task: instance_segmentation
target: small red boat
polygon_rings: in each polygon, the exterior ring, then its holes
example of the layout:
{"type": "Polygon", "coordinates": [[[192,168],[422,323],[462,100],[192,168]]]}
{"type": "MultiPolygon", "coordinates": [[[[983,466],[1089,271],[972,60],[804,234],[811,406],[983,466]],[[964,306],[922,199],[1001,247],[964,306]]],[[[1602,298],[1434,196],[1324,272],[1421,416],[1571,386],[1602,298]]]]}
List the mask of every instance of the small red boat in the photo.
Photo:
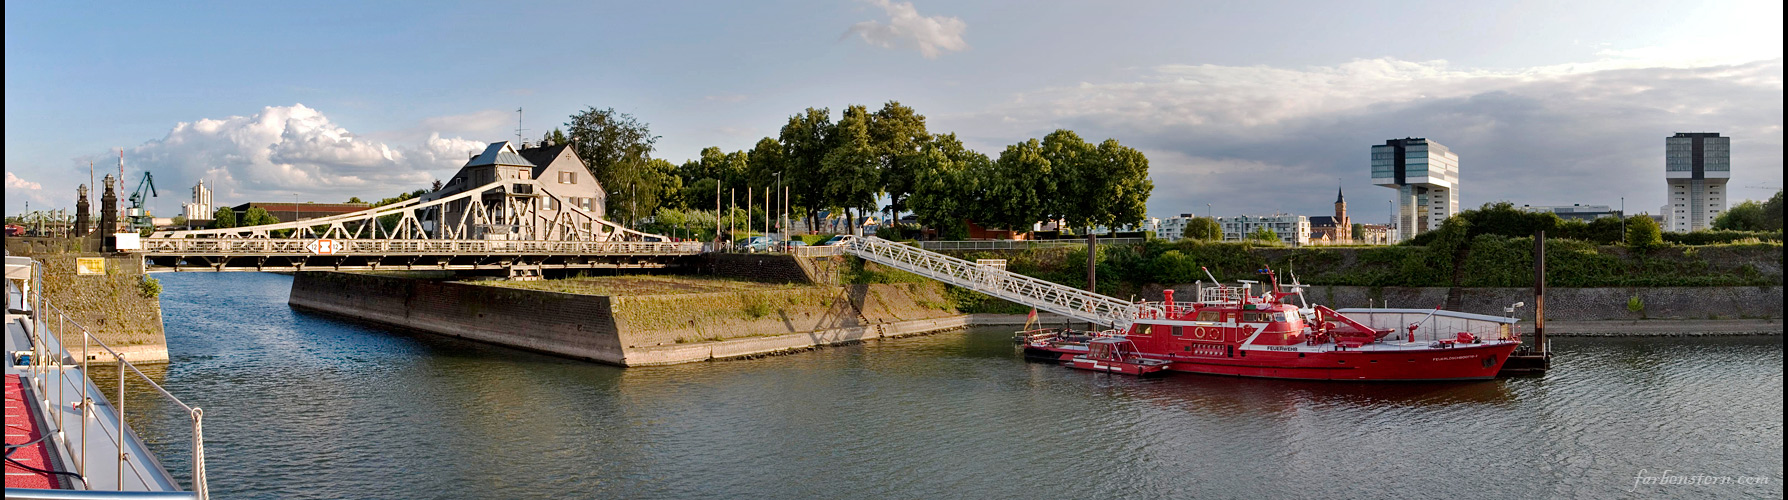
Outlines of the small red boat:
{"type": "Polygon", "coordinates": [[[1086,342],[1087,354],[1072,357],[1065,362],[1070,367],[1079,369],[1140,376],[1146,376],[1159,373],[1167,369],[1170,361],[1142,356],[1137,351],[1133,341],[1123,337],[1099,337],[1086,342]]]}
{"type": "Polygon", "coordinates": [[[1271,270],[1263,270],[1269,281],[1258,296],[1254,291],[1257,281],[1241,281],[1238,286],[1200,286],[1198,302],[1174,302],[1171,289],[1166,292],[1165,302],[1140,304],[1138,317],[1122,329],[1086,336],[1034,333],[1021,339],[1028,357],[1055,360],[1077,368],[1139,375],[1167,371],[1268,378],[1367,381],[1427,381],[1491,379],[1521,342],[1509,318],[1433,310],[1391,309],[1348,309],[1348,315],[1320,305],[1299,307],[1285,302],[1290,296],[1302,297],[1297,285],[1284,292],[1271,270]]]}

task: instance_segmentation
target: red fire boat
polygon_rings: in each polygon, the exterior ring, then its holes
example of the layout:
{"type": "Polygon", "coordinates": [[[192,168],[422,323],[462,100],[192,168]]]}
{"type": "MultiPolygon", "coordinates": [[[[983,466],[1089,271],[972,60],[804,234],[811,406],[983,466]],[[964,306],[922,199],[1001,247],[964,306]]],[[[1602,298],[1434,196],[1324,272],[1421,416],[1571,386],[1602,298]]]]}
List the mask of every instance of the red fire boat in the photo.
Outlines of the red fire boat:
{"type": "Polygon", "coordinates": [[[1346,315],[1327,307],[1289,304],[1285,299],[1295,296],[1302,300],[1301,286],[1291,285],[1292,291],[1283,291],[1273,271],[1262,270],[1268,281],[1257,296],[1253,290],[1260,282],[1242,280],[1237,286],[1200,286],[1196,302],[1174,302],[1172,289],[1167,291],[1164,302],[1139,304],[1137,317],[1126,328],[1083,335],[1034,331],[1020,337],[1028,357],[1059,361],[1075,368],[1138,375],[1167,371],[1268,378],[1363,381],[1431,381],[1491,379],[1521,342],[1510,318],[1431,310],[1395,309],[1349,309],[1346,315]]]}

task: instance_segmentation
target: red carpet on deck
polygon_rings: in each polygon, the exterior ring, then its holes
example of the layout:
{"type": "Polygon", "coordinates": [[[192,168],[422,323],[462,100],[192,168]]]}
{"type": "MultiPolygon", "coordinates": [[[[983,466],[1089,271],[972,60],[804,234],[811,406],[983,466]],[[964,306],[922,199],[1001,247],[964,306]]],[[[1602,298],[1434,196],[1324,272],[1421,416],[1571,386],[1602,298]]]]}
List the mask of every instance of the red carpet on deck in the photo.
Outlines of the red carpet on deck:
{"type": "MultiPolygon", "coordinates": [[[[22,381],[19,375],[5,375],[5,442],[9,445],[31,442],[41,435],[34,416],[36,412],[31,409],[24,397],[22,381]]],[[[5,488],[24,488],[47,489],[59,487],[50,475],[31,471],[7,462],[5,469],[5,488]]],[[[40,469],[51,469],[46,442],[39,442],[28,447],[18,449],[9,456],[13,460],[40,469]]]]}

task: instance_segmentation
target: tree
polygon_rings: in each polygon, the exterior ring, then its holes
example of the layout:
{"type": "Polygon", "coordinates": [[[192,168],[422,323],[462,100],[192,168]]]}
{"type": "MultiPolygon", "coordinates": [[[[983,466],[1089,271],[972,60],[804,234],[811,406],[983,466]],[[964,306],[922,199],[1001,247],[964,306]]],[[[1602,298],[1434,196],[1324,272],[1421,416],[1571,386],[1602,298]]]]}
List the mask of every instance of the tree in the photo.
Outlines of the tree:
{"type": "Polygon", "coordinates": [[[635,205],[644,213],[649,213],[647,204],[637,203],[633,197],[636,192],[652,192],[651,188],[635,185],[646,180],[646,167],[658,136],[651,135],[648,125],[627,114],[616,111],[612,108],[598,109],[592,107],[570,117],[571,121],[565,124],[569,131],[569,142],[579,157],[585,161],[591,174],[607,191],[607,213],[628,220],[637,220],[639,215],[633,212],[635,205]]]}
{"type": "Polygon", "coordinates": [[[1763,204],[1753,200],[1747,200],[1731,207],[1717,216],[1713,224],[1713,229],[1724,230],[1751,231],[1763,231],[1767,225],[1765,212],[1763,204]]]}
{"type": "Polygon", "coordinates": [[[1122,145],[1114,139],[1108,139],[1094,147],[1066,129],[1048,134],[1042,142],[1044,154],[1066,179],[1047,207],[1072,227],[1086,228],[1088,261],[1087,265],[1088,291],[1096,290],[1096,237],[1093,230],[1096,226],[1114,227],[1136,223],[1146,217],[1146,203],[1154,185],[1149,178],[1147,157],[1138,151],[1122,145]]]}
{"type": "Polygon", "coordinates": [[[933,137],[926,129],[925,117],[896,101],[889,101],[871,117],[869,131],[871,142],[878,156],[882,190],[889,196],[890,203],[888,207],[898,228],[900,214],[908,210],[907,200],[913,191],[917,176],[916,169],[922,160],[919,155],[923,145],[933,137]]]}
{"type": "Polygon", "coordinates": [[[1280,236],[1272,229],[1263,226],[1257,228],[1247,235],[1247,239],[1256,241],[1267,242],[1277,242],[1281,241],[1280,236]]]}
{"type": "Polygon", "coordinates": [[[563,131],[556,126],[552,131],[545,133],[542,138],[539,145],[542,147],[564,144],[569,142],[563,131]]]}
{"type": "Polygon", "coordinates": [[[267,225],[281,223],[280,219],[261,207],[251,207],[245,213],[240,223],[242,227],[267,225]]]}
{"type": "Polygon", "coordinates": [[[1770,231],[1779,231],[1783,229],[1783,192],[1779,189],[1768,201],[1763,204],[1764,220],[1763,230],[1770,231]]]}
{"type": "Polygon", "coordinates": [[[366,203],[356,196],[349,198],[346,203],[352,204],[359,203],[366,203]]]}
{"type": "Polygon", "coordinates": [[[817,212],[826,205],[822,190],[821,165],[828,152],[833,128],[828,108],[807,108],[803,113],[791,116],[780,132],[779,141],[783,147],[784,175],[790,182],[791,204],[805,209],[809,218],[809,228],[818,227],[817,212]]]}
{"type": "MultiPolygon", "coordinates": [[[[637,205],[637,214],[653,214],[664,208],[675,210],[682,210],[683,194],[682,179],[676,173],[677,167],[666,160],[658,159],[650,159],[642,170],[636,183],[629,188],[638,192],[629,194],[637,205]]],[[[629,213],[633,214],[634,207],[629,206],[629,213]]],[[[637,224],[639,219],[631,219],[637,224]]]]}
{"type": "Polygon", "coordinates": [[[213,213],[213,221],[211,227],[219,229],[226,228],[232,228],[237,226],[235,213],[231,207],[220,207],[213,213]]]}
{"type": "Polygon", "coordinates": [[[1629,249],[1642,252],[1661,246],[1663,242],[1660,227],[1649,215],[1641,214],[1627,218],[1626,243],[1629,249]]]}
{"type": "Polygon", "coordinates": [[[921,225],[937,229],[944,239],[963,239],[967,237],[964,219],[981,220],[985,209],[980,204],[987,198],[981,194],[995,167],[992,161],[985,155],[968,149],[952,134],[936,135],[925,142],[913,160],[914,179],[908,201],[914,214],[921,225]]]}
{"type": "Polygon", "coordinates": [[[1356,244],[1361,244],[1365,243],[1366,237],[1364,224],[1358,223],[1353,223],[1350,228],[1352,240],[1356,244]]]}
{"type": "Polygon", "coordinates": [[[870,116],[864,106],[853,105],[847,107],[833,131],[831,146],[822,160],[820,172],[824,182],[822,192],[827,205],[844,209],[850,218],[849,227],[854,233],[858,209],[872,209],[881,181],[877,151],[870,142],[869,129],[870,116]]]}
{"type": "Polygon", "coordinates": [[[1188,221],[1182,238],[1194,240],[1213,241],[1221,240],[1223,237],[1220,225],[1213,219],[1205,217],[1194,217],[1188,221]]]}

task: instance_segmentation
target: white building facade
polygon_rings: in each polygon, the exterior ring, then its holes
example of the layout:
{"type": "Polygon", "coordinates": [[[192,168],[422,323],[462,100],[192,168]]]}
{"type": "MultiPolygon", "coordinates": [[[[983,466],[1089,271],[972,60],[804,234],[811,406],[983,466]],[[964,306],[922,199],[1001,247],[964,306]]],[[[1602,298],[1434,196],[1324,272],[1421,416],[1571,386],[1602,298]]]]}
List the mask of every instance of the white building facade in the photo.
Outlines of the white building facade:
{"type": "Polygon", "coordinates": [[[1311,225],[1307,216],[1282,214],[1276,214],[1269,216],[1256,216],[1218,217],[1216,220],[1223,233],[1223,241],[1238,241],[1246,239],[1249,235],[1261,228],[1273,230],[1282,242],[1295,246],[1308,245],[1311,234],[1311,225]]]}
{"type": "Polygon", "coordinates": [[[1730,178],[1730,137],[1721,137],[1718,133],[1698,132],[1694,133],[1678,133],[1666,139],[1665,177],[1668,185],[1668,204],[1664,206],[1665,231],[1687,232],[1712,228],[1714,219],[1727,208],[1726,184],[1730,178]]]}
{"type": "Polygon", "coordinates": [[[1459,211],[1458,179],[1459,165],[1458,156],[1439,143],[1422,138],[1388,139],[1384,145],[1374,145],[1371,149],[1371,175],[1374,184],[1398,190],[1395,198],[1392,242],[1404,241],[1430,229],[1438,228],[1443,221],[1459,211]]]}
{"type": "Polygon", "coordinates": [[[192,202],[182,203],[182,215],[187,221],[212,220],[214,215],[213,200],[213,194],[212,189],[204,184],[202,179],[192,190],[192,202]]]}
{"type": "Polygon", "coordinates": [[[1161,219],[1158,227],[1156,237],[1168,241],[1176,241],[1184,238],[1188,224],[1193,218],[1192,214],[1181,214],[1177,216],[1161,219]]]}

